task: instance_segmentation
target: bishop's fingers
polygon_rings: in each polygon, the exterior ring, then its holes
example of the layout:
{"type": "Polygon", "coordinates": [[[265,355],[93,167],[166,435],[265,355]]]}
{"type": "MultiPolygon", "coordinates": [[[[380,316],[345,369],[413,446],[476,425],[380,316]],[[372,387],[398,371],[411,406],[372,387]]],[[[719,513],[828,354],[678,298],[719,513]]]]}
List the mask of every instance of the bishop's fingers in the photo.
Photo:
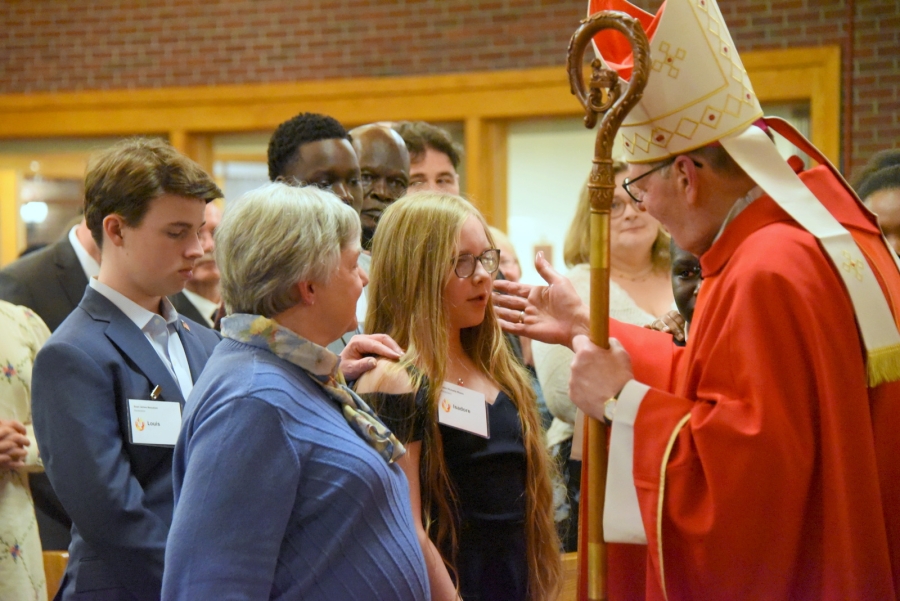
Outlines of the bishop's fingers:
{"type": "Polygon", "coordinates": [[[497,302],[494,303],[495,313],[498,318],[511,324],[520,325],[524,323],[524,315],[525,305],[523,302],[520,307],[514,305],[505,307],[499,306],[497,302]]]}
{"type": "Polygon", "coordinates": [[[511,321],[515,321],[518,319],[512,315],[512,312],[517,313],[524,310],[528,305],[527,299],[505,294],[499,294],[496,292],[492,294],[492,302],[495,308],[499,310],[501,309],[511,311],[505,318],[511,321]]]}
{"type": "MultiPolygon", "coordinates": [[[[526,334],[526,327],[523,323],[503,318],[499,313],[502,310],[497,310],[498,322],[502,330],[510,334],[521,336],[526,334]]],[[[518,312],[510,312],[510,314],[514,313],[518,316],[518,312]]],[[[517,317],[512,319],[518,320],[517,317]]]]}
{"type": "Polygon", "coordinates": [[[534,286],[517,282],[512,282],[508,280],[495,280],[493,283],[494,290],[502,295],[507,295],[517,297],[526,298],[534,287],[534,286]]]}

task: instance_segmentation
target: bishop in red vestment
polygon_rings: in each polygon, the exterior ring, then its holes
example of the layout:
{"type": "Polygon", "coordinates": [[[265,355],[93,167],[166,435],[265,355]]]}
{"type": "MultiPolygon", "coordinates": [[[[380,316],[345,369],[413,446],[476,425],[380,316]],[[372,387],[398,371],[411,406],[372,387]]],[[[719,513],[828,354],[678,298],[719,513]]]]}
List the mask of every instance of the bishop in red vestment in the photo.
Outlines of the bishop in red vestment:
{"type": "MultiPolygon", "coordinates": [[[[617,453],[617,429],[631,432],[631,477],[648,552],[646,599],[725,599],[845,600],[898,599],[900,577],[900,382],[867,383],[866,353],[839,269],[877,278],[895,317],[900,313],[900,274],[873,218],[825,166],[803,173],[802,181],[851,234],[865,255],[865,264],[832,264],[818,242],[769,197],[762,194],[733,217],[701,257],[703,278],[687,348],[674,347],[671,336],[612,321],[610,335],[622,343],[606,352],[577,337],[570,397],[590,415],[604,417],[604,400],[620,391],[612,429],[611,466],[617,453]],[[619,424],[621,413],[632,414],[619,424]]],[[[539,261],[551,289],[498,283],[508,295],[494,299],[509,331],[558,342],[586,328],[586,308],[577,309],[567,280],[539,261]],[[525,323],[518,323],[521,309],[526,311],[525,323]]],[[[611,553],[610,580],[622,579],[611,553]]],[[[617,509],[607,496],[607,513],[617,509]]],[[[609,486],[616,486],[612,466],[609,486]]]]}
{"type": "MultiPolygon", "coordinates": [[[[762,111],[715,0],[668,0],[654,17],[621,0],[591,0],[591,10],[622,9],[640,20],[648,34],[651,71],[642,99],[620,127],[626,159],[631,165],[625,189],[667,229],[680,247],[700,257],[703,277],[686,348],[678,349],[669,335],[612,322],[610,349],[598,348],[587,339],[587,311],[568,282],[539,257],[537,263],[550,288],[498,282],[494,302],[503,325],[509,332],[574,347],[570,397],[587,415],[612,422],[604,520],[606,542],[647,544],[646,598],[652,600],[897,600],[900,586],[900,270],[872,215],[820,153],[794,130],[776,120],[761,120],[762,111]],[[797,176],[762,130],[771,125],[821,165],[797,176]]],[[[633,58],[612,33],[594,38],[600,60],[628,79],[633,58]]],[[[609,548],[610,592],[636,573],[609,548]]]]}
{"type": "MultiPolygon", "coordinates": [[[[815,240],[768,197],[761,197],[736,216],[701,260],[704,278],[687,349],[674,348],[670,336],[615,323],[610,332],[630,353],[635,381],[654,384],[643,397],[634,424],[633,475],[649,552],[648,599],[667,599],[896,599],[900,584],[900,416],[900,382],[867,387],[863,350],[851,306],[839,276],[815,240]]],[[[900,277],[876,227],[824,166],[803,175],[804,181],[867,251],[866,261],[892,299],[900,300],[900,277]]],[[[573,378],[587,378],[573,369],[573,378]]]]}

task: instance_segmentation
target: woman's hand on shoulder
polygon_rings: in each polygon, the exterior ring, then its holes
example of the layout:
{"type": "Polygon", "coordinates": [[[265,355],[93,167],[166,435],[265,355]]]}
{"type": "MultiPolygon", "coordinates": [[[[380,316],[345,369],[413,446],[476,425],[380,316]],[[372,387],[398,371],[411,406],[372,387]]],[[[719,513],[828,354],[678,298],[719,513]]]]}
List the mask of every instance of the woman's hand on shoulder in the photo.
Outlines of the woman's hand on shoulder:
{"type": "Polygon", "coordinates": [[[360,334],[352,337],[344,349],[340,352],[341,360],[340,369],[346,380],[350,381],[358,379],[363,374],[375,368],[377,356],[396,361],[402,355],[403,349],[389,336],[385,334],[360,334]]]}
{"type": "Polygon", "coordinates": [[[374,368],[362,375],[355,385],[356,392],[362,394],[376,392],[391,394],[406,394],[414,391],[409,374],[396,361],[385,359],[378,359],[374,368]]]}

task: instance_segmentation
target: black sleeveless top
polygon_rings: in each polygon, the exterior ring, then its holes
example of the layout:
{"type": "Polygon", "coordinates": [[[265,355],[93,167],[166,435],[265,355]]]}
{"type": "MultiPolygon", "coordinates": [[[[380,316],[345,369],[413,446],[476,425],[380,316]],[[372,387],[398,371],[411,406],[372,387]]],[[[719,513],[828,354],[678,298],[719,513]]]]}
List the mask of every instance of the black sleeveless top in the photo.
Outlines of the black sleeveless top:
{"type": "MultiPolygon", "coordinates": [[[[517,601],[526,599],[528,572],[524,525],[525,520],[526,457],[520,417],[513,402],[504,392],[500,392],[494,403],[487,406],[490,438],[484,438],[446,425],[439,425],[449,476],[458,498],[457,530],[459,542],[456,565],[462,597],[466,601],[517,601]]],[[[373,408],[403,443],[422,441],[427,420],[437,419],[436,415],[429,415],[425,407],[426,390],[424,386],[418,393],[399,394],[369,393],[361,395],[373,408]]]]}

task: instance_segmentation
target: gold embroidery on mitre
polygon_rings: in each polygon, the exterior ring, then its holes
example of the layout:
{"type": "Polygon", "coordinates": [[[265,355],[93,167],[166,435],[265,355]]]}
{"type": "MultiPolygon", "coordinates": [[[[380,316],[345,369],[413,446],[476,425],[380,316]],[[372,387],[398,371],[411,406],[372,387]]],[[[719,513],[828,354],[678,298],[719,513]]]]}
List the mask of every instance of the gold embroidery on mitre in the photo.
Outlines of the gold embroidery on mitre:
{"type": "Polygon", "coordinates": [[[664,56],[659,59],[655,59],[651,65],[653,70],[659,72],[665,67],[668,67],[667,74],[674,79],[678,77],[680,70],[676,65],[676,61],[683,61],[687,54],[686,50],[682,48],[678,48],[674,53],[670,53],[671,47],[668,42],[661,42],[657,48],[664,56]]]}
{"type": "Polygon", "coordinates": [[[854,277],[859,281],[862,282],[864,278],[863,277],[866,267],[865,262],[860,258],[854,258],[850,252],[845,250],[841,252],[845,259],[844,263],[842,264],[842,268],[849,273],[853,273],[854,277]]]}
{"type": "Polygon", "coordinates": [[[722,111],[715,108],[709,105],[707,105],[700,122],[702,124],[713,129],[717,128],[721,120],[722,115],[722,111]]]}
{"type": "Polygon", "coordinates": [[[683,117],[680,121],[675,131],[678,135],[687,139],[691,139],[699,126],[698,122],[687,117],[683,117]]]}
{"type": "Polygon", "coordinates": [[[725,101],[724,112],[735,118],[739,117],[742,108],[744,103],[738,98],[730,94],[728,94],[725,101]]]}
{"type": "MultiPolygon", "coordinates": [[[[659,27],[651,40],[651,76],[639,108],[625,118],[620,130],[624,143],[624,151],[629,162],[651,162],[697,149],[747,127],[763,114],[738,52],[715,0],[670,0],[666,5],[659,27]]],[[[601,58],[604,48],[597,48],[601,58]]]]}
{"type": "Polygon", "coordinates": [[[656,127],[651,133],[651,143],[658,146],[665,148],[673,136],[673,132],[666,130],[667,129],[656,127]]]}

